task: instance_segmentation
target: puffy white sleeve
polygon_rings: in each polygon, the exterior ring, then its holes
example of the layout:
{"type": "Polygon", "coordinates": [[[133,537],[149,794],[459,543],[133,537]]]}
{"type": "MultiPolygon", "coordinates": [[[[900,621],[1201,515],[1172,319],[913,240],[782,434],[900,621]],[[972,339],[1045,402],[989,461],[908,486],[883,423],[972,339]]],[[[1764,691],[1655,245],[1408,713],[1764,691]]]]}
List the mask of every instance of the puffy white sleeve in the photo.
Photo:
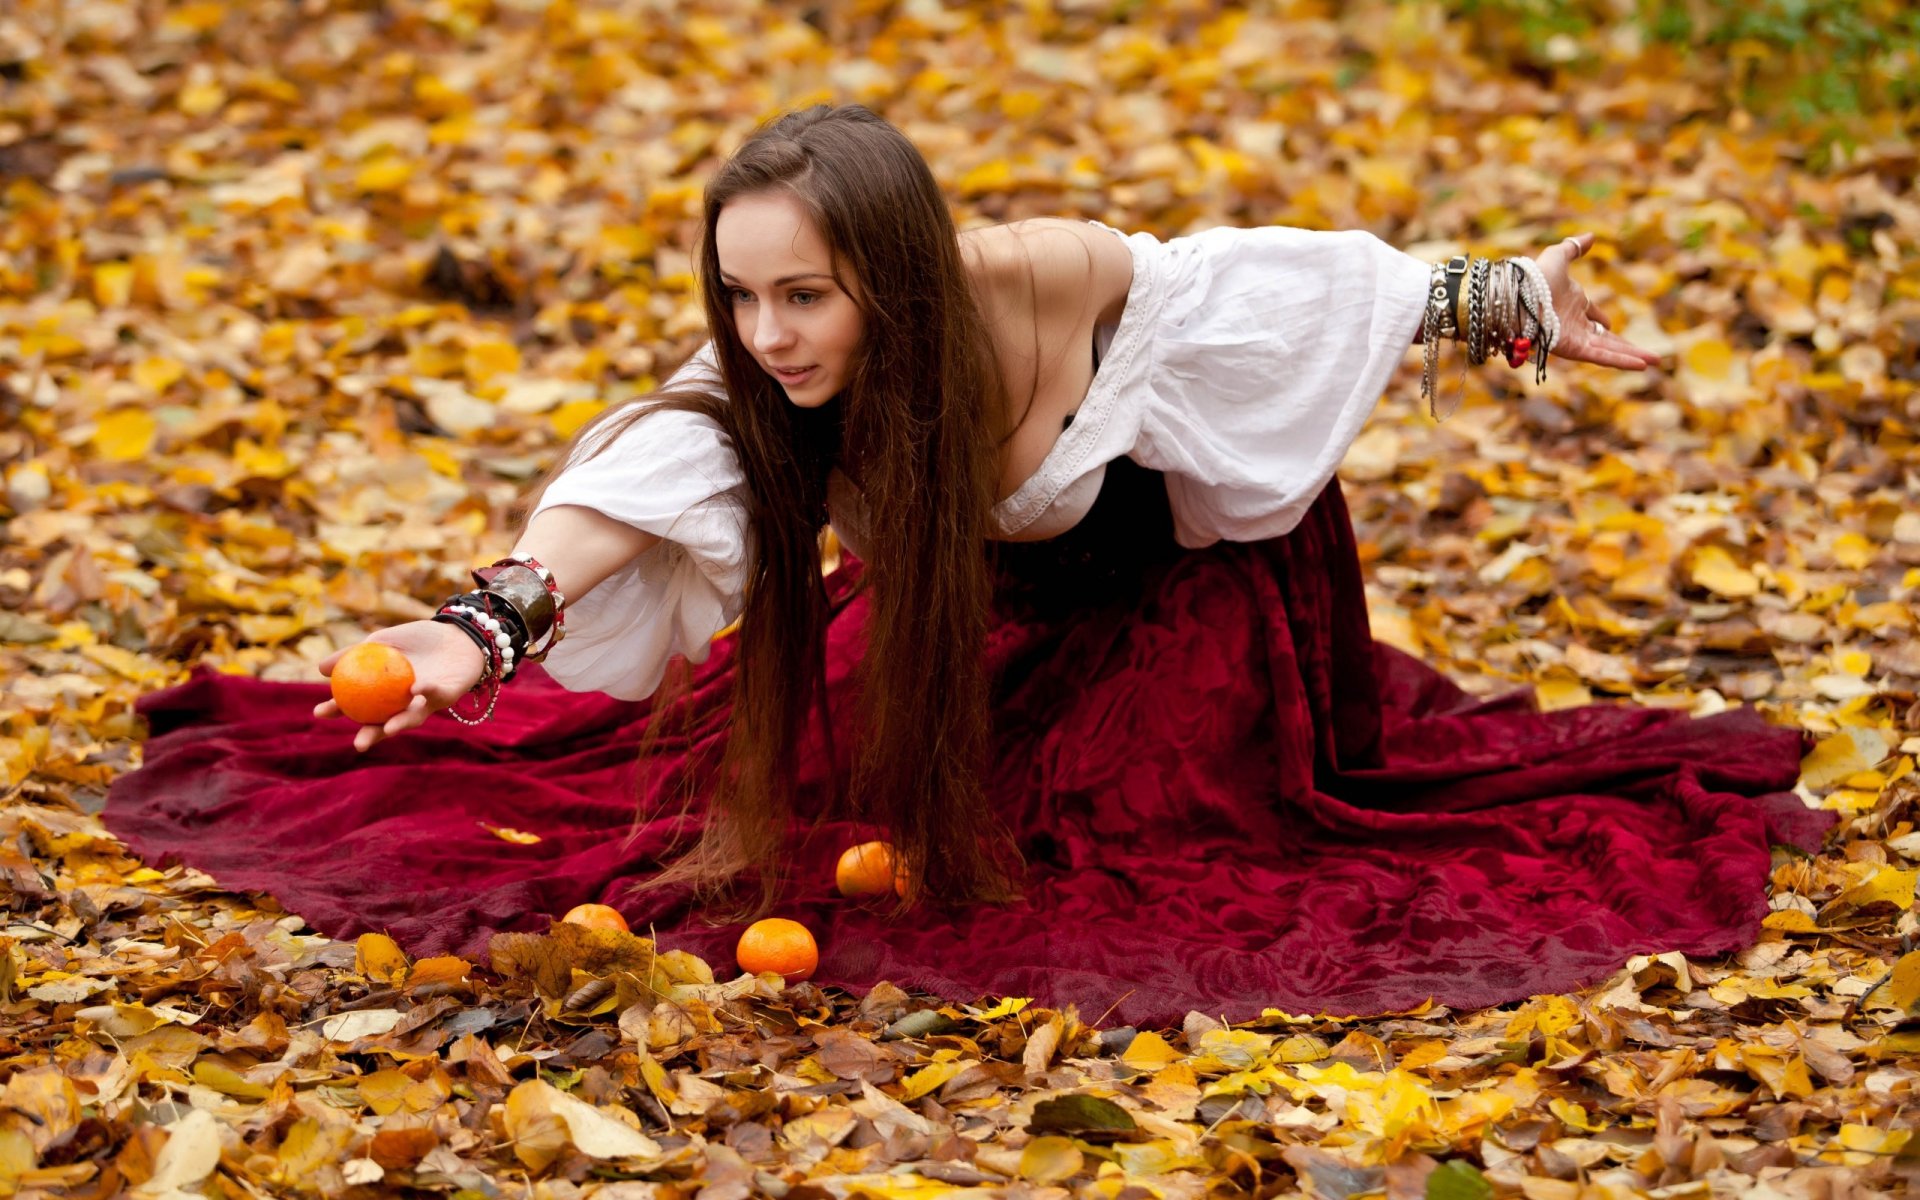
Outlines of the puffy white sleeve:
{"type": "MultiPolygon", "coordinates": [[[[531,515],[563,504],[586,507],[662,538],[661,542],[581,596],[568,599],[566,635],[543,662],[548,672],[569,690],[602,692],[620,699],[641,700],[657,690],[669,658],[678,653],[697,663],[706,659],[712,636],[740,614],[750,556],[745,481],[729,439],[714,420],[699,414],[663,408],[639,417],[615,434],[590,435],[572,449],[569,464],[550,486],[531,515]]],[[[720,387],[708,345],[668,381],[667,387],[720,387]]]]}
{"type": "Polygon", "coordinates": [[[1421,320],[1430,284],[1429,265],[1363,231],[1326,232],[1264,227],[1216,229],[1167,242],[1161,306],[1145,337],[1132,380],[1140,389],[1140,430],[1130,457],[1165,473],[1179,542],[1195,548],[1220,540],[1256,541],[1291,531],[1332,476],[1410,347],[1421,320]]]}

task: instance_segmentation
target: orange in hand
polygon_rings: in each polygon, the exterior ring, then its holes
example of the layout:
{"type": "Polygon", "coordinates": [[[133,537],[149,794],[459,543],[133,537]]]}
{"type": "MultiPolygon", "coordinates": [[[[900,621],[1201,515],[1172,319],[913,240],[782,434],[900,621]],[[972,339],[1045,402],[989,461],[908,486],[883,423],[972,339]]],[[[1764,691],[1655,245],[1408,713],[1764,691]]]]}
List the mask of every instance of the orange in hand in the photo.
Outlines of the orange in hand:
{"type": "Polygon", "coordinates": [[[742,934],[736,947],[736,961],[743,971],[755,974],[771,971],[780,974],[790,984],[810,977],[818,965],[818,949],[812,934],[798,922],[782,918],[768,918],[753,923],[742,934]]]}
{"type": "Polygon", "coordinates": [[[362,724],[382,724],[406,708],[411,701],[415,675],[409,660],[396,648],[377,642],[364,642],[347,650],[336,663],[330,676],[332,697],[345,715],[362,724]]]}
{"type": "Polygon", "coordinates": [[[837,889],[842,896],[850,897],[881,894],[891,890],[897,895],[904,895],[907,881],[904,867],[890,843],[883,841],[871,841],[851,847],[842,854],[836,866],[835,879],[837,889]]]}
{"type": "Polygon", "coordinates": [[[570,923],[597,928],[616,929],[623,932],[630,932],[629,926],[622,914],[611,906],[595,903],[585,903],[570,909],[562,918],[562,923],[570,923]]]}

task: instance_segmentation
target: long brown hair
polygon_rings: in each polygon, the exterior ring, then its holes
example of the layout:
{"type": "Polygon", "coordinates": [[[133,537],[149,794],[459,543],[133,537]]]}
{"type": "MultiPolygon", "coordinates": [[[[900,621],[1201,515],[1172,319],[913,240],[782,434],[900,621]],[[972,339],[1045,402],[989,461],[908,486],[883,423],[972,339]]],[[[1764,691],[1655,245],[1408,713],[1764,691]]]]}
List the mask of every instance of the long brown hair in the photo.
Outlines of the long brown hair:
{"type": "Polygon", "coordinates": [[[1017,853],[984,799],[990,725],[985,648],[993,592],[988,552],[1000,438],[1010,419],[994,343],[962,257],[957,230],[931,170],[907,137],[863,105],[817,106],[763,124],[721,167],[705,189],[698,276],[727,400],[718,406],[675,396],[669,404],[711,412],[730,434],[747,481],[755,558],[746,593],[726,750],[699,842],[647,887],[687,881],[710,903],[744,870],[758,874],[760,912],[777,894],[784,848],[795,819],[800,749],[812,721],[829,737],[824,649],[830,604],[819,569],[829,471],[839,466],[860,492],[865,521],[866,648],[859,679],[858,725],[846,814],[884,830],[912,868],[913,887],[943,899],[1003,899],[1013,895],[1017,853]],[[816,409],[795,406],[737,335],[714,237],[721,209],[739,197],[783,191],[797,200],[831,248],[835,277],[864,315],[863,336],[841,394],[816,409]]]}

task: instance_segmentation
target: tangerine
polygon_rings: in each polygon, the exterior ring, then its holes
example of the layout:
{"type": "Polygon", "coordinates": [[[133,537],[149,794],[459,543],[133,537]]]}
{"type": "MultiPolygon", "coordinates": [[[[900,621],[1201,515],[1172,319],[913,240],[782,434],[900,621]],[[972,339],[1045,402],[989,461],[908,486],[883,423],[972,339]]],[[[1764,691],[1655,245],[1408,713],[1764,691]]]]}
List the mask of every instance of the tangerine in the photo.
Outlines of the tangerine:
{"type": "Polygon", "coordinates": [[[809,978],[818,965],[818,948],[812,934],[798,922],[782,918],[767,918],[753,923],[742,933],[736,948],[736,961],[742,970],[754,974],[771,971],[780,974],[788,984],[809,978]]]}
{"type": "Polygon", "coordinates": [[[896,895],[904,895],[906,883],[904,864],[890,843],[885,841],[871,841],[851,847],[842,854],[836,866],[835,879],[837,889],[842,896],[850,897],[881,894],[891,889],[896,895]]]}
{"type": "Polygon", "coordinates": [[[569,910],[561,919],[562,923],[571,923],[596,928],[616,929],[623,932],[630,932],[630,927],[621,913],[613,907],[597,903],[583,903],[569,910]]]}
{"type": "Polygon", "coordinates": [[[336,663],[330,676],[332,697],[345,715],[362,724],[381,724],[405,709],[411,702],[415,675],[410,662],[398,648],[375,642],[362,642],[346,651],[336,663]]]}

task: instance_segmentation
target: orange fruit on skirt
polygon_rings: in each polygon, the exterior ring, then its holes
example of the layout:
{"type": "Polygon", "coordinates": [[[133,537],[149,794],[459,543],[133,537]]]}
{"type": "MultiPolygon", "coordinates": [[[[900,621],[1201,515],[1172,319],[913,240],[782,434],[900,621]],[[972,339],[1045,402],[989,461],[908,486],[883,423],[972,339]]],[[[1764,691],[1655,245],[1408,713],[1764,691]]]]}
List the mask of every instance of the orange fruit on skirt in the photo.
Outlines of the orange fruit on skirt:
{"type": "Polygon", "coordinates": [[[619,911],[610,906],[596,903],[585,903],[570,909],[562,918],[562,923],[570,923],[597,928],[615,929],[625,932],[630,932],[628,923],[619,911]]]}
{"type": "Polygon", "coordinates": [[[780,974],[789,984],[811,977],[818,964],[818,949],[812,934],[800,923],[785,918],[768,918],[753,923],[742,934],[736,947],[736,961],[743,971],[755,974],[771,971],[780,974]]]}
{"type": "Polygon", "coordinates": [[[364,642],[347,650],[336,663],[330,677],[332,697],[345,715],[361,724],[381,724],[407,707],[412,698],[411,689],[415,681],[414,669],[404,654],[394,647],[374,642],[364,642]]]}
{"type": "Polygon", "coordinates": [[[842,896],[850,897],[881,894],[891,890],[897,895],[904,895],[906,880],[904,867],[890,843],[883,841],[871,841],[851,847],[842,854],[836,866],[835,879],[837,889],[842,896]]]}

